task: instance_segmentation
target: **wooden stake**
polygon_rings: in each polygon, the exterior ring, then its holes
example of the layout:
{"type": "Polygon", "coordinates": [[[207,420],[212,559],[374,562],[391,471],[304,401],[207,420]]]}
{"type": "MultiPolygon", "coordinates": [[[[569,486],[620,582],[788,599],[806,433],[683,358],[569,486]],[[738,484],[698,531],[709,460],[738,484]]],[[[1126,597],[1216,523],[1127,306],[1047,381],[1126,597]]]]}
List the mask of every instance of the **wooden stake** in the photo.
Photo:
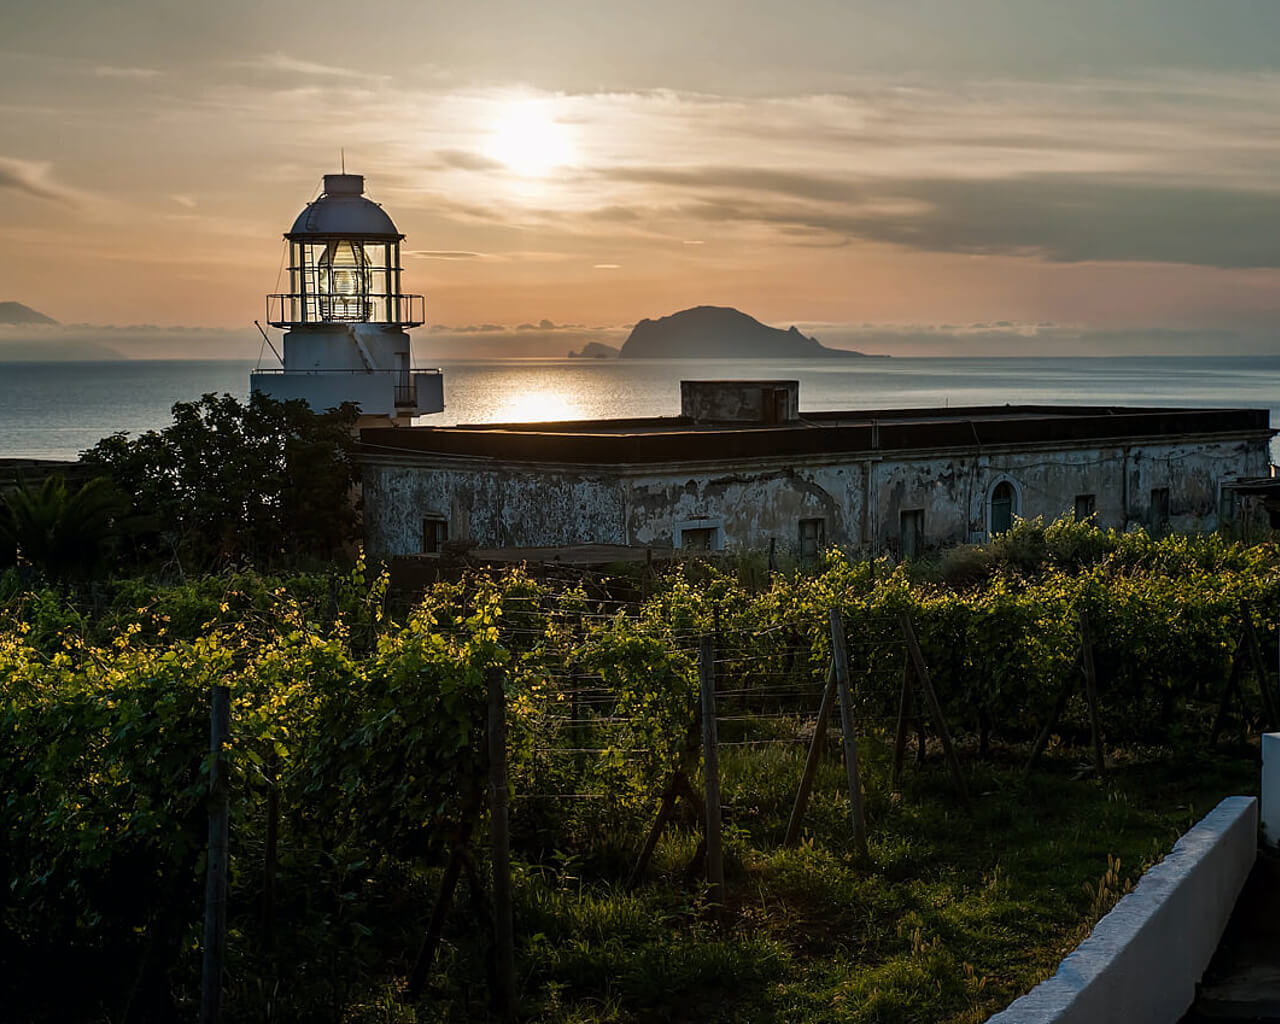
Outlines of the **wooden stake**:
{"type": "Polygon", "coordinates": [[[1280,728],[1280,721],[1277,717],[1277,710],[1269,679],[1262,656],[1259,641],[1252,624],[1251,615],[1246,605],[1243,609],[1246,644],[1252,667],[1257,678],[1264,712],[1270,728],[1280,728]]]}
{"type": "Polygon", "coordinates": [[[409,1001],[416,1000],[421,994],[427,980],[452,902],[453,897],[467,854],[467,847],[473,823],[469,821],[460,827],[455,837],[426,933],[409,976],[406,996],[409,1001]]]}
{"type": "Polygon", "coordinates": [[[1238,680],[1241,664],[1241,648],[1244,642],[1243,632],[1237,643],[1232,659],[1230,671],[1226,682],[1223,688],[1219,704],[1211,731],[1209,742],[1211,746],[1215,744],[1224,725],[1232,693],[1239,690],[1238,680]]]}
{"type": "Polygon", "coordinates": [[[802,776],[797,791],[783,844],[784,848],[793,847],[798,841],[804,815],[810,797],[813,781],[826,744],[826,736],[830,714],[835,703],[837,687],[834,659],[829,666],[819,711],[802,776]]]}
{"type": "Polygon", "coordinates": [[[515,1012],[514,938],[509,849],[509,819],[506,768],[506,738],[505,699],[502,669],[491,665],[486,671],[488,706],[489,794],[491,812],[495,977],[494,1006],[499,1015],[508,1020],[515,1012]]]}
{"type": "Polygon", "coordinates": [[[221,1008],[221,989],[226,937],[229,826],[229,794],[223,755],[223,745],[229,734],[230,716],[230,692],[227,686],[213,686],[211,703],[210,753],[211,757],[207,872],[200,1016],[200,1024],[218,1024],[221,1008]]]}
{"type": "Polygon", "coordinates": [[[1092,741],[1094,752],[1096,769],[1100,778],[1105,778],[1107,773],[1101,727],[1096,675],[1087,616],[1082,608],[1079,613],[1079,621],[1081,637],[1081,661],[1085,676],[1086,694],[1089,709],[1092,741]]]}
{"type": "Polygon", "coordinates": [[[1060,688],[1049,716],[1034,743],[1030,756],[1024,769],[1024,775],[1029,774],[1046,747],[1053,730],[1060,718],[1075,686],[1074,672],[1078,669],[1083,672],[1080,660],[1080,652],[1078,648],[1066,678],[1060,688]]]}
{"type": "Polygon", "coordinates": [[[857,747],[853,714],[850,673],[845,633],[840,608],[831,608],[829,615],[834,665],[838,689],[845,761],[850,801],[851,817],[856,853],[864,858],[868,852],[867,833],[857,754],[857,747]]]}
{"type": "Polygon", "coordinates": [[[899,789],[904,765],[910,721],[914,703],[914,696],[911,677],[912,673],[911,662],[908,657],[904,665],[902,684],[900,695],[900,703],[895,732],[894,757],[891,787],[894,792],[899,789]]]}
{"type": "Polygon", "coordinates": [[[714,648],[711,636],[702,636],[700,645],[699,668],[702,716],[705,791],[706,795],[705,819],[706,823],[707,876],[710,887],[709,896],[718,920],[724,900],[724,883],[721,838],[721,811],[718,760],[718,736],[716,714],[714,659],[714,648]]]}
{"type": "Polygon", "coordinates": [[[662,795],[659,810],[655,820],[648,833],[640,854],[629,878],[627,884],[628,891],[633,890],[638,883],[647,867],[663,830],[670,819],[674,808],[677,795],[677,786],[676,773],[674,773],[662,795]]]}
{"type": "Polygon", "coordinates": [[[946,758],[962,800],[968,805],[969,800],[968,791],[935,690],[932,686],[928,670],[909,616],[906,612],[899,612],[899,623],[916,676],[922,687],[931,714],[934,720],[946,758]]]}
{"type": "Polygon", "coordinates": [[[263,887],[261,909],[261,923],[264,947],[270,948],[273,944],[275,915],[276,878],[278,861],[279,811],[279,756],[273,751],[267,759],[266,772],[268,785],[267,802],[267,815],[263,870],[263,887]]]}
{"type": "Polygon", "coordinates": [[[700,822],[705,826],[705,808],[702,800],[697,795],[688,779],[685,768],[695,757],[700,746],[702,727],[701,704],[699,700],[692,714],[690,727],[686,734],[684,746],[679,755],[677,768],[672,772],[668,785],[663,793],[658,814],[648,834],[640,855],[626,886],[630,892],[637,885],[647,867],[662,832],[673,816],[676,801],[682,797],[694,808],[700,822]]]}

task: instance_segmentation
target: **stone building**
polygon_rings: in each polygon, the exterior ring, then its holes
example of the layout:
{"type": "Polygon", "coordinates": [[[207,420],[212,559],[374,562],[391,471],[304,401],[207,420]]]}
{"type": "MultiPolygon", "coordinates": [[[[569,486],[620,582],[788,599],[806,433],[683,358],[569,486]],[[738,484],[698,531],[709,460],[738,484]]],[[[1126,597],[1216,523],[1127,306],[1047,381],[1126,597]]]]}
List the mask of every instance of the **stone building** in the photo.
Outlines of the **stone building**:
{"type": "Polygon", "coordinates": [[[1153,531],[1211,529],[1236,512],[1236,486],[1270,476],[1268,410],[1028,406],[800,412],[796,381],[683,382],[681,417],[521,424],[367,429],[361,432],[366,540],[370,553],[382,556],[431,554],[453,538],[481,548],[537,548],[597,545],[658,549],[778,548],[806,556],[830,544],[902,556],[961,542],[981,542],[1009,527],[1015,517],[1093,516],[1102,527],[1144,526],[1153,531]]]}

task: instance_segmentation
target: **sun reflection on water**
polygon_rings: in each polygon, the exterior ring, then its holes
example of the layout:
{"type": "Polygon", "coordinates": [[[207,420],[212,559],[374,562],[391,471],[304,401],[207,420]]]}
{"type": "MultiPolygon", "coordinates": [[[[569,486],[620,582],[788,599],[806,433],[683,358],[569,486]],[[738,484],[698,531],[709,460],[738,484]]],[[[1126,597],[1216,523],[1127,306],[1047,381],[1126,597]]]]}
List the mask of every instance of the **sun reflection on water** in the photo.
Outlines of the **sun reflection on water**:
{"type": "Polygon", "coordinates": [[[540,389],[507,395],[502,403],[497,406],[490,418],[492,422],[544,422],[586,418],[588,414],[574,395],[560,389],[540,389]]]}

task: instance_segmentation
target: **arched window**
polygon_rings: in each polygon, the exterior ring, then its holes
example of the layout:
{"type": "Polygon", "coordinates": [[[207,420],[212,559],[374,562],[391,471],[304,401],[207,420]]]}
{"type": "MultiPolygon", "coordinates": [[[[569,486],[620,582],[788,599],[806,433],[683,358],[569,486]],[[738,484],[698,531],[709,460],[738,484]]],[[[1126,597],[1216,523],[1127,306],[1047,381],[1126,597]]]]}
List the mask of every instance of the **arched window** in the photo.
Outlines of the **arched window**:
{"type": "Polygon", "coordinates": [[[1016,493],[1012,484],[1005,480],[997,484],[991,493],[989,523],[989,534],[994,536],[1009,530],[1013,524],[1013,518],[1016,512],[1016,493]]]}

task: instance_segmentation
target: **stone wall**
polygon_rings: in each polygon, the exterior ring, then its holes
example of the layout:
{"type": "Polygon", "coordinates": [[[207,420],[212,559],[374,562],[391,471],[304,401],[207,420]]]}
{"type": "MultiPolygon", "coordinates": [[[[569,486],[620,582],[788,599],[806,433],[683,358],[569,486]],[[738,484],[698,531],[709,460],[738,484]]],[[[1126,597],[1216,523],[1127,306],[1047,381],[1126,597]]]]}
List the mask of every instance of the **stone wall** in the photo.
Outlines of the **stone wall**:
{"type": "Polygon", "coordinates": [[[903,511],[922,510],[925,547],[986,540],[991,526],[993,490],[1003,481],[1010,485],[1014,515],[1051,519],[1073,510],[1078,495],[1093,495],[1098,525],[1123,529],[1133,524],[1151,525],[1152,490],[1168,489],[1169,529],[1215,529],[1224,481],[1268,473],[1267,440],[1257,437],[1204,439],[1186,438],[1087,446],[1059,445],[955,448],[948,451],[807,456],[801,459],[618,467],[533,464],[458,458],[366,459],[364,505],[368,548],[377,555],[415,554],[421,550],[422,517],[433,514],[448,519],[450,538],[466,538],[481,547],[526,547],[587,544],[616,544],[660,548],[678,546],[682,531],[701,524],[716,531],[717,547],[765,548],[773,539],[782,551],[798,548],[801,520],[822,519],[824,542],[898,554],[903,511]]]}

